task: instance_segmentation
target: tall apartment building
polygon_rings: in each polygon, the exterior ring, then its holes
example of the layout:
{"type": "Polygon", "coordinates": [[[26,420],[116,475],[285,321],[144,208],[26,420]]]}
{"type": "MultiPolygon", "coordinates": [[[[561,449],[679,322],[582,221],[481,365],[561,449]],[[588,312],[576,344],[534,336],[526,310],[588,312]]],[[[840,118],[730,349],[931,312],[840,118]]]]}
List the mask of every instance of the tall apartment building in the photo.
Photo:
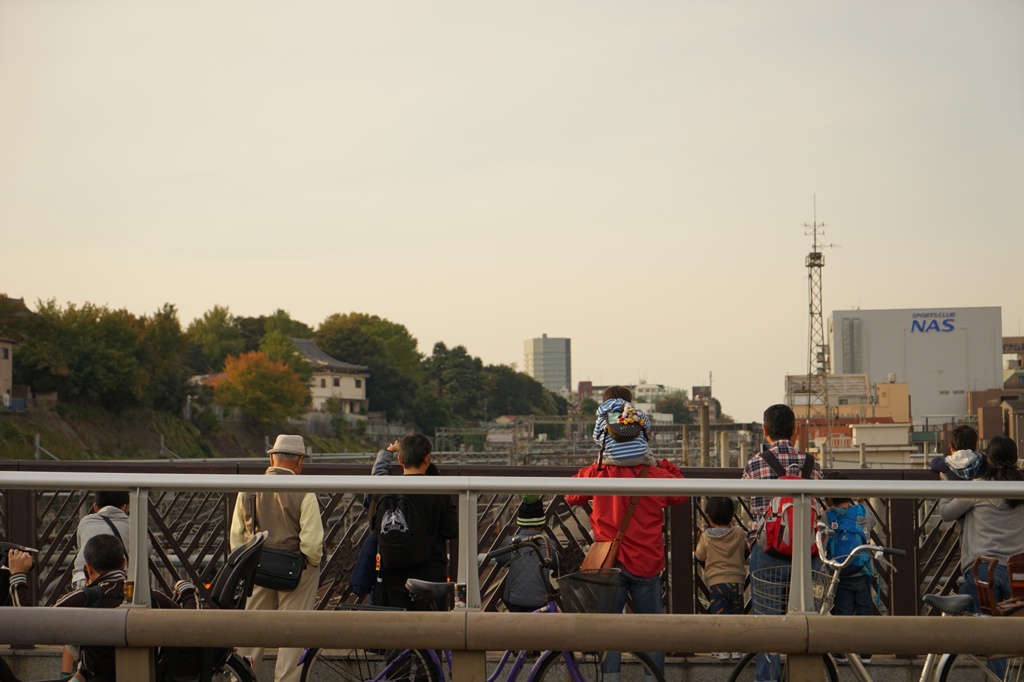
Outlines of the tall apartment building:
{"type": "Polygon", "coordinates": [[[567,338],[550,338],[544,333],[541,338],[528,339],[524,343],[524,372],[539,382],[551,392],[568,391],[571,385],[571,340],[567,338]]]}

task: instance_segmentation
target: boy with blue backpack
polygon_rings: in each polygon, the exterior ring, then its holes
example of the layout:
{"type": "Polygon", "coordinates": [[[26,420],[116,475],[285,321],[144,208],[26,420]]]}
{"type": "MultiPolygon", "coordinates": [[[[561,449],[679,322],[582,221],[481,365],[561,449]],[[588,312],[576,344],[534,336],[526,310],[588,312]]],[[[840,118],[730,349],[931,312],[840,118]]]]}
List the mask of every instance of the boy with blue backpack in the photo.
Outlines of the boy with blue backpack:
{"type": "MultiPolygon", "coordinates": [[[[868,544],[874,522],[873,516],[867,512],[863,504],[854,502],[851,498],[826,498],[829,509],[826,513],[826,522],[833,532],[826,547],[829,558],[843,560],[859,545],[868,544]]],[[[875,575],[870,552],[861,552],[854,556],[853,561],[841,571],[832,615],[873,615],[872,594],[875,575]]],[[[834,480],[847,480],[847,476],[840,471],[831,471],[824,478],[834,480]]],[[[871,654],[860,654],[861,663],[868,663],[871,658],[871,654]]],[[[845,660],[843,654],[834,654],[838,661],[845,660]]]]}

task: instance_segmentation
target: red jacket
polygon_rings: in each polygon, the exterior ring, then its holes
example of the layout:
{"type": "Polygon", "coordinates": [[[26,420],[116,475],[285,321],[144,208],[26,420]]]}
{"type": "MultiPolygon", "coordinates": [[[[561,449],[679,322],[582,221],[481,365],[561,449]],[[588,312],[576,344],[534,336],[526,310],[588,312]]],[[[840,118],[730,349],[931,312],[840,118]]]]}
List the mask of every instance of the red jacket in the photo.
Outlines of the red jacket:
{"type": "MultiPolygon", "coordinates": [[[[651,577],[659,575],[665,566],[665,551],[663,535],[664,508],[685,504],[689,498],[684,496],[640,496],[631,522],[627,528],[618,553],[618,561],[630,574],[640,577],[651,577]]],[[[629,504],[630,496],[565,495],[566,502],[571,505],[583,505],[592,500],[593,504],[590,519],[595,541],[611,541],[615,539],[629,504]]],[[[580,470],[574,477],[587,478],[637,478],[643,466],[623,467],[605,464],[599,471],[596,463],[580,470]]],[[[646,476],[651,479],[672,478],[683,478],[679,469],[663,458],[657,467],[650,467],[646,476]]]]}

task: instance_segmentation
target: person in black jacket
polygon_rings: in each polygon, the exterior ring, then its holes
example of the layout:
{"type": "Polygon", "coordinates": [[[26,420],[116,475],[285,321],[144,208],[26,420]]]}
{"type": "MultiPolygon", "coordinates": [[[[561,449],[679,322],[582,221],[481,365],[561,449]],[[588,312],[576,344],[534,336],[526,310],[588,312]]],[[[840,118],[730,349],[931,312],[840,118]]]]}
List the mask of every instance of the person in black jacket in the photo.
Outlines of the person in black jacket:
{"type": "MultiPolygon", "coordinates": [[[[409,561],[404,561],[398,566],[389,563],[385,552],[379,549],[381,555],[378,593],[373,598],[375,604],[404,608],[408,610],[431,610],[431,604],[413,601],[405,586],[406,579],[413,578],[437,582],[445,582],[448,570],[446,540],[456,538],[458,533],[458,508],[454,496],[447,494],[404,494],[399,496],[378,495],[374,502],[373,526],[378,532],[378,544],[384,544],[388,541],[381,536],[389,529],[382,529],[382,524],[387,524],[389,498],[401,497],[410,508],[409,522],[421,524],[417,531],[428,535],[427,543],[423,537],[416,538],[416,545],[428,548],[421,556],[416,556],[417,550],[409,551],[409,561]]],[[[398,460],[405,476],[424,476],[432,466],[430,459],[433,444],[423,434],[410,434],[401,439],[397,448],[398,460]]]]}
{"type": "MultiPolygon", "coordinates": [[[[83,588],[69,593],[56,602],[55,607],[88,608],[115,608],[123,604],[126,559],[121,541],[111,534],[93,536],[83,548],[87,585],[83,588]]],[[[78,668],[71,680],[79,682],[113,682],[116,678],[115,648],[83,645],[80,649],[78,668]]],[[[8,565],[11,575],[9,588],[12,606],[32,606],[29,591],[27,574],[34,564],[30,553],[12,549],[8,555],[8,565]]],[[[155,590],[151,592],[151,608],[180,608],[199,609],[197,589],[191,582],[181,580],[175,584],[173,598],[155,590]]]]}

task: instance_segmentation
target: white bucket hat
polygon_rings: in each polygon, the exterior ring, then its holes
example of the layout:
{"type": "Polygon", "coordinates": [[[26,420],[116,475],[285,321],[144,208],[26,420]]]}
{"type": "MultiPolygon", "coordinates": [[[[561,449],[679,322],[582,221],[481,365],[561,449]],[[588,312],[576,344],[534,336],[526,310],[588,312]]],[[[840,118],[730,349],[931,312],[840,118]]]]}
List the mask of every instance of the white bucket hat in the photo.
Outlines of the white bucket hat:
{"type": "Polygon", "coordinates": [[[284,454],[298,456],[308,456],[304,444],[303,437],[298,435],[282,435],[277,436],[274,446],[266,452],[268,455],[279,454],[284,454]]]}

